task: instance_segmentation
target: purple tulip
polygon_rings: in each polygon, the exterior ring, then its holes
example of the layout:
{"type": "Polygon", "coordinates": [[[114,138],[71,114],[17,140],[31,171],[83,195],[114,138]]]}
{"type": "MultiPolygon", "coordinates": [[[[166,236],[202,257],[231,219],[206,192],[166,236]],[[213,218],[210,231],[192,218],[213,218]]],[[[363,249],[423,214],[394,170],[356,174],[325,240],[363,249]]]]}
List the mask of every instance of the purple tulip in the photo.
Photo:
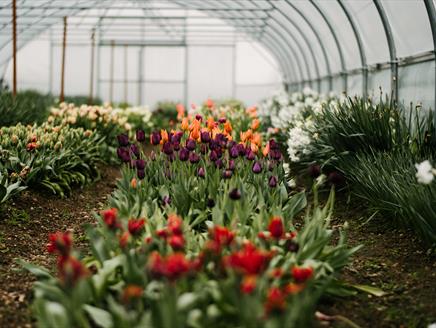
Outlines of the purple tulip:
{"type": "Polygon", "coordinates": [[[173,144],[176,143],[180,143],[181,139],[183,135],[183,132],[177,132],[171,136],[170,140],[173,144]]]}
{"type": "Polygon", "coordinates": [[[130,151],[137,157],[139,157],[140,153],[139,149],[136,144],[131,144],[130,147],[130,151]]]}
{"type": "Polygon", "coordinates": [[[215,150],[220,148],[221,147],[218,141],[216,140],[210,140],[209,145],[210,150],[215,150]]]}
{"type": "Polygon", "coordinates": [[[200,151],[202,155],[203,153],[203,155],[207,153],[208,152],[208,148],[206,144],[201,144],[200,147],[200,151]]]}
{"type": "Polygon", "coordinates": [[[245,146],[242,144],[238,144],[237,147],[239,152],[239,156],[245,156],[246,152],[245,150],[245,146]]]}
{"type": "Polygon", "coordinates": [[[161,139],[161,135],[159,131],[154,131],[153,133],[152,131],[151,139],[151,143],[154,145],[158,145],[160,142],[162,138],[161,139]]]}
{"type": "Polygon", "coordinates": [[[198,168],[197,172],[197,176],[203,178],[205,177],[205,169],[203,167],[199,167],[201,168],[198,168]]]}
{"type": "Polygon", "coordinates": [[[195,116],[196,120],[201,121],[203,120],[201,119],[203,119],[201,115],[198,114],[195,116]]]}
{"type": "Polygon", "coordinates": [[[223,161],[221,159],[217,159],[215,162],[215,166],[218,168],[222,168],[224,165],[223,161]]]}
{"type": "Polygon", "coordinates": [[[128,149],[124,147],[121,147],[117,149],[117,154],[120,159],[124,162],[126,163],[130,161],[130,154],[128,149]]]}
{"type": "Polygon", "coordinates": [[[227,148],[230,149],[238,144],[233,140],[229,141],[227,144],[227,148]]]}
{"type": "Polygon", "coordinates": [[[179,157],[180,161],[187,161],[189,157],[189,150],[186,148],[182,148],[179,153],[179,157]]]}
{"type": "Polygon", "coordinates": [[[218,142],[221,147],[225,147],[227,143],[227,138],[224,134],[220,133],[216,135],[215,140],[218,142]]]}
{"type": "Polygon", "coordinates": [[[253,163],[252,170],[253,173],[258,174],[261,172],[262,172],[262,166],[260,162],[257,161],[253,163]]]}
{"type": "Polygon", "coordinates": [[[192,164],[197,163],[200,161],[200,156],[194,152],[192,152],[191,154],[190,152],[189,159],[189,160],[192,164]]]}
{"type": "Polygon", "coordinates": [[[268,184],[270,188],[274,188],[277,186],[278,180],[277,182],[277,177],[275,176],[271,176],[269,179],[268,184]]]}
{"type": "Polygon", "coordinates": [[[209,143],[211,139],[209,132],[206,131],[202,131],[200,137],[201,135],[201,141],[204,143],[209,143]]]}
{"type": "Polygon", "coordinates": [[[222,177],[225,179],[230,179],[232,177],[232,173],[234,173],[230,170],[226,170],[224,171],[223,172],[222,177]]]}
{"type": "Polygon", "coordinates": [[[137,171],[137,175],[139,179],[143,180],[145,177],[145,173],[144,169],[138,169],[137,171]]]}
{"type": "Polygon", "coordinates": [[[335,171],[336,172],[331,172],[328,176],[328,181],[333,185],[337,185],[335,186],[342,185],[345,181],[345,180],[344,176],[340,173],[335,171]]]}
{"type": "Polygon", "coordinates": [[[210,155],[210,159],[212,162],[216,162],[214,161],[218,160],[218,155],[216,151],[214,149],[213,151],[211,151],[210,155]]]}
{"type": "Polygon", "coordinates": [[[229,162],[228,169],[232,171],[234,171],[236,166],[236,164],[235,160],[229,160],[229,162]]]}
{"type": "Polygon", "coordinates": [[[173,148],[175,151],[179,151],[180,149],[180,142],[176,141],[174,141],[173,143],[172,141],[173,148]]]}
{"type": "Polygon", "coordinates": [[[272,159],[279,161],[282,157],[281,151],[278,149],[270,149],[270,150],[269,154],[272,159]]]}
{"type": "Polygon", "coordinates": [[[277,150],[279,149],[279,144],[273,139],[272,138],[269,142],[270,149],[277,150]]]}
{"type": "Polygon", "coordinates": [[[226,123],[226,118],[224,117],[219,119],[219,123],[223,124],[226,123]]]}
{"type": "Polygon", "coordinates": [[[246,158],[251,161],[255,159],[256,157],[254,152],[250,149],[247,153],[246,158]]]}
{"type": "Polygon", "coordinates": [[[138,170],[144,170],[145,168],[145,160],[141,159],[139,159],[135,161],[135,165],[138,170]]]}
{"type": "Polygon", "coordinates": [[[237,158],[239,155],[239,151],[237,146],[234,146],[230,149],[229,154],[231,158],[237,158]]]}
{"type": "Polygon", "coordinates": [[[239,200],[241,197],[241,192],[236,188],[232,190],[229,193],[229,197],[233,200],[239,200]]]}
{"type": "Polygon", "coordinates": [[[215,206],[215,201],[213,199],[209,198],[208,198],[206,203],[207,207],[212,208],[215,206]]]}
{"type": "Polygon", "coordinates": [[[188,139],[186,142],[186,148],[191,151],[194,150],[195,150],[196,146],[196,143],[194,139],[188,139]]]}
{"type": "Polygon", "coordinates": [[[172,155],[173,153],[173,148],[171,143],[169,142],[165,142],[163,146],[163,152],[168,155],[172,155]]]}
{"type": "Polygon", "coordinates": [[[145,134],[144,130],[140,130],[142,129],[136,131],[136,140],[139,142],[144,142],[145,140],[145,134]]]}
{"type": "Polygon", "coordinates": [[[121,147],[124,147],[129,145],[129,139],[128,135],[125,134],[121,134],[117,136],[117,138],[118,142],[121,147]]]}

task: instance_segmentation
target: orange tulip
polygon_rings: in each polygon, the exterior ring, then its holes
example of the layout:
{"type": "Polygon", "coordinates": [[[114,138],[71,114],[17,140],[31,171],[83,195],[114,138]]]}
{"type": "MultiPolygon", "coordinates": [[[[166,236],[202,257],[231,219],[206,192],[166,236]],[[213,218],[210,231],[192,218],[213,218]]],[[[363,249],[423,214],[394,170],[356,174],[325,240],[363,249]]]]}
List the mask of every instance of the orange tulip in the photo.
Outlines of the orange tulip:
{"type": "Polygon", "coordinates": [[[251,139],[252,143],[254,143],[259,146],[261,146],[262,142],[261,134],[259,133],[255,133],[253,134],[251,139]]]}
{"type": "Polygon", "coordinates": [[[257,145],[256,144],[252,142],[250,145],[252,152],[257,153],[259,149],[257,145]]]}
{"type": "Polygon", "coordinates": [[[227,133],[231,133],[232,131],[232,126],[229,120],[227,120],[224,124],[224,129],[227,133]]]}
{"type": "Polygon", "coordinates": [[[195,119],[194,119],[191,124],[189,128],[191,131],[195,129],[198,130],[200,130],[201,126],[201,124],[199,120],[195,119]]]}
{"type": "Polygon", "coordinates": [[[177,103],[176,108],[178,114],[177,115],[177,119],[180,120],[184,117],[185,112],[185,108],[183,104],[178,104],[177,103]]]}
{"type": "Polygon", "coordinates": [[[209,130],[213,130],[215,128],[215,124],[216,125],[214,120],[213,117],[209,116],[207,120],[207,126],[209,130]]]}
{"type": "Polygon", "coordinates": [[[259,128],[260,123],[259,119],[255,119],[252,121],[251,128],[251,129],[256,130],[259,128]]]}
{"type": "Polygon", "coordinates": [[[210,110],[213,106],[214,108],[214,104],[213,100],[209,99],[207,99],[205,105],[206,103],[206,105],[210,110]]]}
{"type": "Polygon", "coordinates": [[[186,118],[183,118],[181,125],[181,129],[185,131],[187,131],[189,128],[189,122],[188,118],[184,117],[186,118]]]}
{"type": "Polygon", "coordinates": [[[165,130],[161,130],[161,144],[163,144],[169,140],[168,132],[165,130]]]}
{"type": "Polygon", "coordinates": [[[190,138],[197,140],[197,141],[200,140],[200,130],[197,128],[195,128],[191,131],[190,138]]]}
{"type": "Polygon", "coordinates": [[[264,147],[262,152],[264,156],[264,157],[268,156],[270,149],[269,142],[268,142],[265,147],[264,147]]]}

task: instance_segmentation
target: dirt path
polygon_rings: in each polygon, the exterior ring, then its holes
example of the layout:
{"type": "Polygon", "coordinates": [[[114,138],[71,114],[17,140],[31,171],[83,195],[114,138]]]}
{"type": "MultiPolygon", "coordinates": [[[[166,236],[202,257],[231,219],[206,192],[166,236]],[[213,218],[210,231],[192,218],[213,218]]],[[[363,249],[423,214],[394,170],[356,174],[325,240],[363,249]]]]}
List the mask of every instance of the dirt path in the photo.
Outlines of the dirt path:
{"type": "Polygon", "coordinates": [[[69,198],[60,199],[53,196],[43,195],[30,191],[23,192],[14,202],[4,206],[0,213],[0,327],[4,328],[31,327],[32,321],[29,306],[32,295],[31,289],[34,279],[28,272],[18,271],[20,267],[14,262],[18,258],[47,267],[53,267],[55,262],[53,257],[46,252],[46,245],[48,241],[48,234],[52,232],[70,230],[74,233],[74,245],[83,247],[85,242],[83,224],[94,222],[93,212],[101,209],[105,206],[107,198],[114,188],[116,179],[119,175],[119,168],[105,167],[102,170],[102,179],[96,183],[82,190],[76,190],[69,198]]]}

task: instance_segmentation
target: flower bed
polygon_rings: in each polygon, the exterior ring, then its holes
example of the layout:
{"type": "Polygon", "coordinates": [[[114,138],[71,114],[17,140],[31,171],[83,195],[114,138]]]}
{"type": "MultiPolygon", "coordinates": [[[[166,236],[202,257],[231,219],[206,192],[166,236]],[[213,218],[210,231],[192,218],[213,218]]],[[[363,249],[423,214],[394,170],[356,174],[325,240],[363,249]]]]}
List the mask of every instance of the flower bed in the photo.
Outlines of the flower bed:
{"type": "MultiPolygon", "coordinates": [[[[138,131],[134,140],[123,134],[118,136],[119,147],[117,153],[124,164],[121,178],[109,202],[109,208],[98,215],[98,225],[87,229],[92,255],[83,259],[74,248],[71,234],[59,232],[50,236],[48,251],[58,256],[58,276],[54,277],[47,270],[23,264],[40,279],[35,286],[35,314],[40,325],[46,327],[85,327],[95,325],[105,327],[138,326],[169,327],[224,327],[229,325],[245,327],[304,327],[312,322],[318,300],[337,278],[337,274],[357,248],[346,247],[343,229],[338,229],[339,237],[335,243],[334,232],[330,226],[334,197],[333,190],[325,206],[320,206],[315,196],[314,204],[299,221],[304,222],[298,230],[294,220],[306,205],[305,192],[288,194],[280,149],[274,140],[265,140],[254,117],[246,118],[251,128],[243,129],[232,119],[233,112],[219,113],[220,118],[214,118],[215,108],[211,103],[209,117],[197,114],[186,117],[181,113],[180,129],[173,131],[154,131],[149,140],[156,149],[147,157],[142,150],[147,142],[144,131],[138,131]]],[[[318,187],[315,183],[313,189],[316,196],[318,187]]]]}

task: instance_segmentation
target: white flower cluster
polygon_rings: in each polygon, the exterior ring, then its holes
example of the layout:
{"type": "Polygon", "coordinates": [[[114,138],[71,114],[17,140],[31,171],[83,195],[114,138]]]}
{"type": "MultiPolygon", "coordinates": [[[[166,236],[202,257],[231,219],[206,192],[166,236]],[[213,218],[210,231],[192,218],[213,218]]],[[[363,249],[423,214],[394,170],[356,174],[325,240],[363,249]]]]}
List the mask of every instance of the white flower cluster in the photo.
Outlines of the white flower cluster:
{"type": "Polygon", "coordinates": [[[114,109],[114,114],[116,114],[121,117],[127,117],[127,118],[132,115],[134,115],[142,117],[142,119],[143,123],[147,123],[151,122],[152,112],[148,106],[135,106],[133,107],[128,107],[124,109],[118,108],[114,109]]]}
{"type": "Polygon", "coordinates": [[[303,121],[297,121],[295,126],[289,130],[288,139],[287,144],[289,157],[292,162],[300,162],[300,155],[306,155],[310,154],[310,145],[314,137],[310,130],[313,129],[313,121],[310,117],[303,121]]]}
{"type": "Polygon", "coordinates": [[[429,160],[426,160],[418,164],[414,164],[417,170],[416,177],[418,182],[422,184],[430,184],[433,180],[436,175],[436,169],[432,167],[432,166],[429,160]]]}

